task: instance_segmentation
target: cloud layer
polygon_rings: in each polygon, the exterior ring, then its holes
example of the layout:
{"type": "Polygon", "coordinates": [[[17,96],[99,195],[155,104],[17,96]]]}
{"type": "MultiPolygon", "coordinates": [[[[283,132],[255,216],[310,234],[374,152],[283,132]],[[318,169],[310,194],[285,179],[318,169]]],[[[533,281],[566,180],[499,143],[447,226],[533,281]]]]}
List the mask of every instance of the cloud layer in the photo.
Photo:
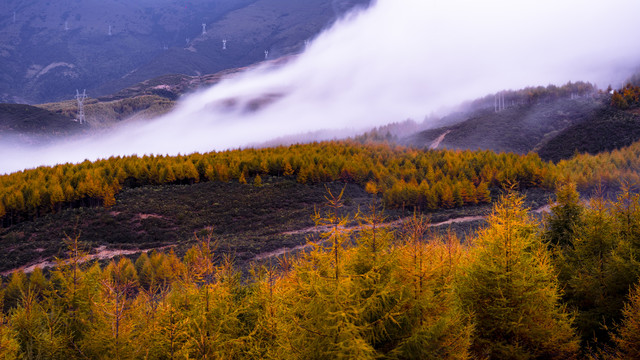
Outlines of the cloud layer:
{"type": "Polygon", "coordinates": [[[8,172],[36,166],[132,154],[171,154],[221,150],[265,142],[275,138],[326,129],[350,132],[409,118],[421,120],[428,114],[464,101],[504,89],[515,89],[533,85],[561,84],[570,81],[592,81],[605,88],[609,83],[615,86],[640,64],[640,49],[636,34],[640,33],[640,24],[635,18],[640,11],[640,2],[633,0],[592,1],[588,0],[481,0],[379,0],[368,10],[350,14],[312,41],[306,52],[282,67],[262,66],[187,98],[170,114],[146,123],[124,127],[102,137],[34,149],[0,149],[17,155],[0,157],[0,172],[8,172]]]}

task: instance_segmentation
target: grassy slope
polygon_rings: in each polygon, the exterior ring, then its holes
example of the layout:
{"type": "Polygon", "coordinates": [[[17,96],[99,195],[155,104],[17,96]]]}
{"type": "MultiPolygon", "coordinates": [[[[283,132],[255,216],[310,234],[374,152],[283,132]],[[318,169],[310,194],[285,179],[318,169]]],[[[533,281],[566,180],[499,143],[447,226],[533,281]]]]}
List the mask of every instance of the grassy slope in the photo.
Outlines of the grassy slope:
{"type": "MultiPolygon", "coordinates": [[[[232,183],[209,182],[190,185],[176,185],[125,189],[117,198],[117,204],[110,209],[98,208],[69,209],[7,228],[0,228],[0,245],[8,255],[0,258],[0,272],[30,264],[61,254],[65,234],[72,236],[78,235],[91,249],[103,245],[109,248],[134,249],[156,248],[168,245],[177,245],[177,253],[182,253],[193,244],[194,234],[205,236],[210,228],[220,242],[220,250],[236,254],[236,259],[241,267],[258,254],[305,243],[308,233],[289,235],[282,233],[312,227],[314,207],[321,209],[327,192],[324,184],[302,185],[290,180],[279,178],[266,178],[264,187],[232,183]]],[[[345,213],[355,214],[359,209],[366,210],[370,204],[371,198],[361,187],[349,183],[345,190],[345,213]]],[[[487,215],[490,210],[490,204],[465,208],[439,211],[429,214],[434,223],[465,216],[487,215]]],[[[545,204],[550,194],[546,191],[531,189],[529,193],[529,207],[537,208],[545,204]]],[[[467,224],[454,224],[450,227],[461,237],[482,225],[483,220],[467,224]]],[[[396,210],[385,212],[389,221],[411,214],[396,210]]],[[[326,186],[336,194],[343,188],[343,183],[331,183],[326,186]]],[[[439,231],[446,231],[450,226],[445,226],[439,231]]]]}
{"type": "MultiPolygon", "coordinates": [[[[60,251],[65,233],[71,235],[80,234],[80,240],[89,243],[94,247],[101,245],[129,249],[157,247],[170,244],[178,244],[180,251],[185,249],[179,245],[189,243],[195,233],[203,235],[209,227],[213,227],[213,232],[221,241],[220,248],[237,253],[239,260],[251,259],[258,253],[304,242],[304,236],[285,236],[280,233],[313,226],[311,218],[314,207],[322,204],[326,191],[323,185],[308,186],[281,179],[265,179],[265,186],[258,188],[251,185],[232,183],[209,182],[183,186],[177,185],[128,189],[118,195],[116,205],[110,209],[98,208],[69,209],[64,211],[5,229],[0,229],[0,246],[8,251],[8,256],[0,258],[0,271],[56,255],[60,251]]],[[[348,185],[345,194],[348,205],[347,210],[354,212],[358,206],[368,202],[370,198],[359,186],[348,185]]],[[[332,191],[340,191],[342,184],[329,184],[332,191]]]]}
{"type": "Polygon", "coordinates": [[[458,123],[440,128],[423,131],[407,137],[402,141],[417,146],[428,146],[443,133],[449,131],[439,147],[454,149],[487,149],[497,151],[524,153],[536,151],[542,159],[556,161],[569,158],[577,151],[594,154],[599,152],[617,149],[627,146],[640,139],[640,115],[633,111],[620,111],[607,105],[608,99],[604,98],[600,101],[583,99],[573,100],[565,99],[550,103],[544,102],[532,105],[522,105],[510,108],[498,113],[488,109],[474,112],[462,117],[456,113],[458,123]]]}

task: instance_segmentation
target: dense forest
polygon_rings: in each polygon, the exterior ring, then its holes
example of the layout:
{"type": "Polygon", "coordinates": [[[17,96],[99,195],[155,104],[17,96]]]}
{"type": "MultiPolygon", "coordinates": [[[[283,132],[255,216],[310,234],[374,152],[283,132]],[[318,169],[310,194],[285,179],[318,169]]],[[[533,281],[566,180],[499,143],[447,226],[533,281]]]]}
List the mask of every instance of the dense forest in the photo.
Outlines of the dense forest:
{"type": "Polygon", "coordinates": [[[599,187],[609,191],[619,189],[626,184],[640,184],[640,175],[637,170],[640,169],[640,142],[637,142],[627,147],[609,152],[603,152],[595,155],[585,154],[577,154],[569,160],[563,160],[557,163],[557,168],[558,174],[571,179],[577,185],[579,190],[583,192],[589,192],[599,187]]]}
{"type": "Polygon", "coordinates": [[[13,272],[0,291],[0,358],[65,359],[291,358],[296,359],[352,358],[426,359],[507,358],[639,358],[640,275],[640,196],[627,184],[638,184],[640,143],[612,152],[595,155],[580,154],[556,164],[540,160],[536,154],[521,155],[483,151],[435,151],[381,144],[368,144],[346,141],[179,156],[114,157],[106,160],[39,168],[0,176],[0,211],[4,227],[71,207],[113,205],[122,188],[208,181],[237,182],[261,188],[263,176],[289,177],[302,184],[329,182],[356,183],[371,193],[371,208],[351,216],[342,211],[342,194],[328,193],[326,206],[313,218],[326,232],[309,236],[309,250],[296,257],[273,258],[264,265],[254,264],[248,272],[236,269],[233,257],[217,250],[214,236],[195,235],[197,244],[181,258],[172,252],[142,253],[136,260],[124,257],[106,264],[87,261],[89,248],[76,237],[66,237],[68,251],[51,271],[13,272]],[[433,232],[421,210],[456,207],[491,201],[490,190],[504,193],[494,205],[485,227],[462,242],[452,233],[433,232]],[[533,187],[557,190],[557,200],[541,223],[530,216],[516,190],[533,187]],[[382,206],[414,208],[416,214],[397,228],[384,227],[382,206]],[[587,204],[578,192],[597,191],[587,204]],[[356,220],[363,225],[355,227],[343,226],[356,220]]]}
{"type": "Polygon", "coordinates": [[[0,220],[6,226],[69,207],[88,206],[112,206],[115,202],[115,195],[124,187],[169,184],[191,184],[201,181],[238,181],[259,186],[264,175],[292,177],[300,183],[341,181],[367,186],[382,194],[386,206],[428,209],[449,208],[490,201],[490,187],[502,187],[508,184],[518,184],[522,187],[540,187],[553,188],[555,177],[553,165],[542,161],[534,153],[524,156],[486,151],[431,151],[381,144],[364,145],[353,142],[326,142],[264,149],[249,149],[172,157],[148,156],[113,157],[105,160],[38,168],[0,176],[0,220]]]}
{"type": "Polygon", "coordinates": [[[588,191],[599,185],[618,190],[622,182],[633,183],[640,182],[639,169],[640,142],[622,149],[596,155],[578,154],[573,158],[556,164],[542,161],[534,152],[524,155],[486,151],[474,151],[424,150],[387,144],[361,143],[344,141],[218,152],[171,157],[159,156],[144,156],[114,157],[104,160],[37,168],[0,176],[0,224],[6,226],[71,207],[88,206],[113,206],[115,197],[123,187],[170,184],[191,184],[203,181],[236,181],[260,186],[264,175],[290,177],[303,184],[339,181],[368,186],[381,195],[387,207],[405,207],[426,210],[457,207],[490,201],[490,188],[503,188],[514,184],[522,188],[539,187],[553,190],[558,179],[572,179],[581,191],[588,191]]]}
{"type": "Polygon", "coordinates": [[[507,358],[569,359],[574,358],[636,358],[640,355],[639,320],[640,298],[637,284],[640,267],[635,255],[640,249],[640,197],[625,189],[612,202],[596,196],[587,206],[581,202],[573,184],[563,184],[558,191],[558,201],[542,225],[529,216],[518,193],[508,191],[494,206],[486,227],[463,245],[453,234],[440,236],[428,232],[428,219],[417,214],[396,230],[378,226],[385,218],[373,203],[368,212],[355,216],[364,225],[354,234],[339,225],[352,220],[339,214],[342,194],[328,194],[326,207],[317,214],[315,221],[331,230],[310,240],[312,250],[296,258],[286,257],[264,266],[254,267],[246,277],[234,269],[232,257],[215,255],[215,239],[204,237],[181,260],[173,253],[142,254],[134,261],[124,257],[105,266],[83,262],[83,243],[68,237],[68,253],[46,277],[39,269],[28,275],[16,271],[0,293],[3,311],[0,316],[0,357],[40,359],[147,359],[212,358],[301,359],[350,358],[428,359],[507,358]]]}

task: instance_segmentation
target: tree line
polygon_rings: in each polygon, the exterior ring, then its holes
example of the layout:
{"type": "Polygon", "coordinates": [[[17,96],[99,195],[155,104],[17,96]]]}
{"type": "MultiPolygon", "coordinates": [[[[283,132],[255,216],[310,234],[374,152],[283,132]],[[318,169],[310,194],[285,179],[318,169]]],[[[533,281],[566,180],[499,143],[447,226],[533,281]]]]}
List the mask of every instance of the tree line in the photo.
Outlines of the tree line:
{"type": "Polygon", "coordinates": [[[559,359],[586,358],[637,358],[640,354],[640,291],[637,285],[640,265],[635,256],[640,248],[640,197],[625,189],[612,201],[596,197],[588,204],[581,203],[573,184],[561,185],[557,201],[542,226],[528,215],[521,196],[509,191],[496,203],[484,229],[463,245],[453,234],[437,235],[429,232],[428,219],[417,214],[396,230],[380,227],[385,217],[373,204],[367,213],[355,216],[364,226],[354,235],[340,225],[353,219],[340,214],[341,194],[329,194],[326,207],[315,218],[317,224],[327,226],[328,232],[310,240],[311,251],[254,266],[246,277],[234,269],[232,257],[216,255],[214,240],[204,237],[180,259],[173,253],[142,254],[134,261],[124,257],[105,266],[82,261],[86,255],[76,237],[67,239],[68,253],[47,276],[37,269],[32,274],[14,273],[0,292],[0,357],[7,359],[185,359],[189,358],[300,359],[353,358],[419,359],[520,358],[559,359]]]}
{"type": "Polygon", "coordinates": [[[558,178],[567,179],[576,184],[579,191],[587,193],[599,188],[607,191],[620,189],[626,184],[640,184],[640,174],[637,169],[640,169],[640,142],[636,142],[630,146],[608,152],[603,152],[593,155],[585,153],[575,155],[570,159],[561,161],[557,163],[557,170],[558,178]]]}
{"type": "MultiPolygon", "coordinates": [[[[504,101],[508,108],[511,104],[518,105],[528,105],[546,102],[551,102],[563,99],[586,98],[596,96],[601,94],[596,85],[586,82],[579,81],[577,82],[569,82],[560,86],[553,85],[532,87],[528,87],[517,90],[510,90],[502,91],[500,94],[504,96],[504,101]]],[[[473,101],[469,103],[469,109],[476,110],[490,108],[494,107],[495,95],[488,95],[484,97],[473,101]]]]}
{"type": "Polygon", "coordinates": [[[553,165],[542,161],[534,153],[525,156],[485,151],[433,151],[382,144],[361,144],[347,140],[346,142],[328,142],[260,149],[250,149],[175,156],[143,156],[113,157],[103,160],[38,168],[0,176],[0,223],[6,226],[72,207],[89,206],[111,206],[115,204],[116,196],[124,187],[153,186],[168,184],[191,184],[203,181],[235,181],[260,185],[264,176],[286,177],[301,183],[314,183],[338,181],[374,186],[389,207],[414,207],[424,209],[447,208],[490,201],[489,187],[500,187],[508,183],[517,183],[524,187],[545,187],[552,188],[556,177],[553,165]]]}

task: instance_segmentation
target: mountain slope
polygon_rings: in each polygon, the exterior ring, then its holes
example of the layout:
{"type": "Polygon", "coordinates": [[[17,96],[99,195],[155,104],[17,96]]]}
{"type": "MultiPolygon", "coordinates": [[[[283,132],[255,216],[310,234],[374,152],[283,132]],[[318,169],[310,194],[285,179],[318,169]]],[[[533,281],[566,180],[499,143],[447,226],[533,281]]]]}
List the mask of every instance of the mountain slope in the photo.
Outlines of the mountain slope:
{"type": "MultiPolygon", "coordinates": [[[[423,146],[431,146],[442,134],[447,133],[436,148],[465,149],[486,149],[490,150],[523,153],[533,151],[542,146],[549,140],[570,126],[588,121],[598,116],[598,111],[603,105],[598,101],[590,99],[561,99],[550,102],[541,102],[523,105],[519,105],[497,112],[492,109],[484,109],[471,112],[462,117],[463,120],[456,124],[440,128],[423,131],[408,137],[404,140],[412,145],[423,146]]],[[[459,119],[460,114],[454,116],[459,119]]]]}
{"type": "Polygon", "coordinates": [[[556,161],[572,157],[577,152],[595,154],[605,151],[610,151],[631,145],[640,139],[640,115],[609,108],[605,108],[598,111],[593,118],[588,121],[575,124],[567,128],[537,150],[542,159],[556,161]]]}
{"type": "Polygon", "coordinates": [[[33,106],[18,104],[0,104],[0,141],[6,142],[11,141],[17,141],[29,143],[37,143],[46,140],[78,133],[86,129],[86,127],[76,122],[72,121],[72,118],[33,106]]]}
{"type": "Polygon", "coordinates": [[[91,97],[112,93],[143,80],[170,73],[181,73],[191,75],[213,73],[224,69],[244,66],[264,59],[264,50],[269,49],[274,56],[302,49],[304,39],[311,38],[344,12],[358,4],[367,4],[369,0],[310,0],[302,2],[293,0],[142,0],[134,2],[121,0],[89,1],[59,0],[55,1],[35,0],[7,0],[4,15],[0,20],[0,57],[3,63],[0,72],[0,101],[31,103],[55,101],[71,97],[76,88],[87,88],[91,97]],[[222,52],[222,38],[228,39],[228,49],[222,52]],[[202,24],[207,24],[207,33],[202,35],[202,24]]]}

